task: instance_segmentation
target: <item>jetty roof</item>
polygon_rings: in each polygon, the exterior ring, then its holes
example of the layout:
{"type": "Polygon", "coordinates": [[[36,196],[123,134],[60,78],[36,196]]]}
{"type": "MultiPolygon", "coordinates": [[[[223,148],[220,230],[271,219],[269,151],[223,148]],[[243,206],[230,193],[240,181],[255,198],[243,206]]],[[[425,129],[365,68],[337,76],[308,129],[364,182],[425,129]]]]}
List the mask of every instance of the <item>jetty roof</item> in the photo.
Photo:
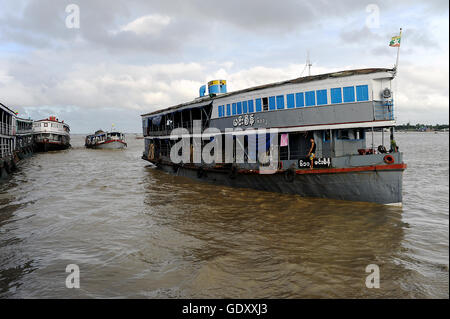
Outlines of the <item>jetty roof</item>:
{"type": "Polygon", "coordinates": [[[157,114],[169,111],[174,111],[180,108],[193,104],[204,103],[215,99],[263,89],[275,87],[288,84],[292,84],[305,83],[314,81],[323,80],[330,78],[336,78],[353,76],[358,75],[363,75],[382,72],[395,72],[395,69],[383,68],[367,68],[361,69],[347,70],[327,73],[318,75],[306,76],[284,81],[271,83],[248,88],[230,92],[218,95],[212,97],[208,96],[197,98],[192,101],[176,105],[141,115],[144,116],[157,115],[157,114]]]}
{"type": "Polygon", "coordinates": [[[5,105],[1,103],[0,102],[0,106],[4,108],[5,110],[15,114],[17,113],[15,112],[11,109],[5,105]]]}

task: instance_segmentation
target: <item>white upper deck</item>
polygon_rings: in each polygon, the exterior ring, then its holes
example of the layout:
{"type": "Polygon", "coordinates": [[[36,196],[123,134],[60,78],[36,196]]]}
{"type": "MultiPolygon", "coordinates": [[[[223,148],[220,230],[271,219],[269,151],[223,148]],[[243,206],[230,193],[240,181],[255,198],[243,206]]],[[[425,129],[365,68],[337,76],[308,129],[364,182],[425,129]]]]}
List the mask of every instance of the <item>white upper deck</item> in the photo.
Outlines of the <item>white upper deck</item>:
{"type": "Polygon", "coordinates": [[[68,124],[64,123],[64,121],[60,121],[56,118],[51,116],[47,119],[39,120],[40,121],[35,121],[33,125],[33,134],[49,133],[53,134],[66,135],[70,135],[70,128],[68,124]]]}

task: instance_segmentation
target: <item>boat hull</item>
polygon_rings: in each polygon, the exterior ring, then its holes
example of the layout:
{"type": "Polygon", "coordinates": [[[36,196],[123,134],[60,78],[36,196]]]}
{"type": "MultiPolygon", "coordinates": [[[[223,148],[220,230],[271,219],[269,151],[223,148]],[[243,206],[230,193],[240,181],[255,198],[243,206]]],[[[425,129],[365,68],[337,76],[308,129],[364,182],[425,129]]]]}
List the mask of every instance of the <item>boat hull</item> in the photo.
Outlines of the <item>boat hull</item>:
{"type": "Polygon", "coordinates": [[[35,150],[38,152],[44,152],[51,151],[64,150],[69,148],[70,147],[70,143],[66,143],[48,142],[36,141],[35,146],[35,150]]]}
{"type": "Polygon", "coordinates": [[[98,149],[122,149],[126,147],[128,145],[124,142],[119,140],[116,140],[112,141],[108,141],[103,143],[91,145],[86,145],[87,148],[98,149]]]}
{"type": "Polygon", "coordinates": [[[157,167],[169,173],[190,178],[201,181],[238,188],[249,188],[258,190],[298,195],[306,197],[314,197],[363,202],[371,202],[379,204],[394,205],[400,206],[402,202],[402,182],[403,170],[402,166],[393,166],[393,169],[364,169],[346,172],[320,173],[320,169],[313,173],[304,174],[300,171],[290,177],[284,172],[273,174],[263,174],[253,173],[237,174],[233,176],[228,173],[207,170],[199,174],[197,169],[167,164],[156,163],[157,167]]]}

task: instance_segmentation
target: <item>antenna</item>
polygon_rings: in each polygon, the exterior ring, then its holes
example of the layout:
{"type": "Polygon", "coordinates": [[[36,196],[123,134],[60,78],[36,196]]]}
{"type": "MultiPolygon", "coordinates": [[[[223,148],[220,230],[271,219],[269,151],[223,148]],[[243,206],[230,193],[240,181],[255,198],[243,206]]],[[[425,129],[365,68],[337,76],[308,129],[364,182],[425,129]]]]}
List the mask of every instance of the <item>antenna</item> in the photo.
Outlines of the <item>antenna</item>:
{"type": "Polygon", "coordinates": [[[300,76],[302,76],[302,75],[306,69],[307,67],[308,69],[308,76],[312,75],[311,74],[311,67],[312,65],[310,59],[310,54],[308,49],[307,51],[307,55],[306,62],[304,68],[301,73],[300,76]]]}
{"type": "Polygon", "coordinates": [[[312,75],[311,74],[311,67],[312,65],[310,59],[310,52],[308,48],[307,52],[307,56],[306,65],[308,68],[308,76],[312,75]]]}

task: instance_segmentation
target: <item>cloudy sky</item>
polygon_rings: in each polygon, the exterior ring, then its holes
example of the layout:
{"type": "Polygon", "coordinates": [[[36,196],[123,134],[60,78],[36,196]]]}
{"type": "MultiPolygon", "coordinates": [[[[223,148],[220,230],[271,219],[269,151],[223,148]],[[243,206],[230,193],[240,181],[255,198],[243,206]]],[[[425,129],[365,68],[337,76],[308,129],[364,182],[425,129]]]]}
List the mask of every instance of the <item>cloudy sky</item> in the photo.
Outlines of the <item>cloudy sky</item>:
{"type": "Polygon", "coordinates": [[[0,0],[0,102],[19,112],[22,117],[43,118],[53,114],[69,123],[74,133],[85,133],[99,128],[108,129],[113,124],[127,132],[140,132],[140,114],[159,109],[195,98],[201,85],[212,79],[227,79],[229,92],[255,85],[299,77],[304,69],[307,49],[313,62],[312,74],[352,68],[391,67],[395,64],[396,49],[388,47],[389,39],[403,27],[403,33],[398,79],[395,87],[397,119],[398,123],[448,123],[449,111],[449,36],[448,29],[449,9],[447,0],[426,1],[402,0],[393,1],[357,0],[340,1],[246,0],[207,1],[193,0],[125,1],[103,0],[0,0]],[[74,18],[71,3],[79,7],[79,29],[74,18]]]}

